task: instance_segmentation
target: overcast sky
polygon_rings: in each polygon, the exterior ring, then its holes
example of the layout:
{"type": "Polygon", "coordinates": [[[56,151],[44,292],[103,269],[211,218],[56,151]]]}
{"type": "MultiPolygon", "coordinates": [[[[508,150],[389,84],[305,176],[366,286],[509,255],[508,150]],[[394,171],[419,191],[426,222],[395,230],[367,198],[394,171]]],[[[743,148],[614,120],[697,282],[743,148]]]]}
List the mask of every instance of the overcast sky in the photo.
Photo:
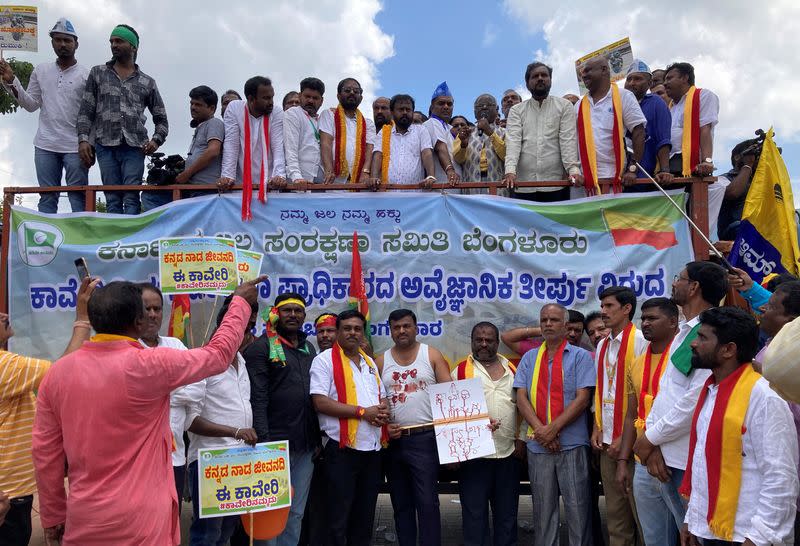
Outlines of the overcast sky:
{"type": "MultiPolygon", "coordinates": [[[[735,143],[751,136],[754,129],[774,126],[792,178],[800,181],[800,101],[794,100],[800,81],[795,56],[800,49],[800,1],[776,0],[763,4],[741,0],[696,2],[684,0],[656,3],[627,0],[608,2],[605,10],[595,1],[472,0],[431,2],[427,0],[272,0],[260,4],[231,0],[225,2],[183,1],[48,0],[36,3],[40,9],[39,53],[19,53],[18,58],[37,64],[55,59],[46,34],[59,16],[70,18],[79,34],[78,60],[89,67],[109,60],[108,36],[117,22],[134,25],[141,37],[138,61],[142,70],[155,78],[167,107],[171,131],[162,152],[186,154],[190,140],[187,90],[204,83],[221,93],[228,88],[241,89],[246,78],[258,74],[269,76],[275,84],[277,101],[305,76],[317,76],[327,84],[326,105],[334,104],[336,83],[345,76],[355,76],[366,90],[362,110],[372,113],[368,105],[375,96],[409,92],[417,98],[418,109],[426,111],[431,93],[439,82],[446,79],[454,93],[457,113],[471,114],[473,99],[484,91],[500,96],[506,87],[522,88],[525,64],[538,58],[554,66],[553,93],[577,92],[573,61],[584,54],[629,35],[634,53],[656,68],[680,59],[695,65],[698,86],[709,88],[720,97],[721,109],[714,154],[719,173],[728,170],[730,150],[735,143]]],[[[38,116],[21,111],[0,118],[0,186],[35,185],[32,143],[38,116]]],[[[95,166],[89,178],[99,181],[99,172],[95,166]]]]}

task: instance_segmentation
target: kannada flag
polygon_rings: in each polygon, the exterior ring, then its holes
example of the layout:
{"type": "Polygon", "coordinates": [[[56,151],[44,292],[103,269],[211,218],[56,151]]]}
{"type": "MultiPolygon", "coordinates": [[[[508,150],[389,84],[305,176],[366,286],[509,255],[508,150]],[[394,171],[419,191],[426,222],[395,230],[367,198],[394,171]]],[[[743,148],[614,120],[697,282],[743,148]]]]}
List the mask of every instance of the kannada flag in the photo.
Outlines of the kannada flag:
{"type": "Polygon", "coordinates": [[[172,296],[172,307],[168,327],[168,336],[180,339],[187,347],[191,348],[190,337],[190,298],[188,294],[177,294],[172,296]]]}
{"type": "Polygon", "coordinates": [[[797,276],[800,253],[798,247],[797,224],[795,216],[794,203],[789,176],[785,164],[773,139],[773,130],[769,129],[763,144],[762,152],[747,195],[738,235],[730,255],[730,263],[748,272],[755,282],[761,282],[762,278],[772,273],[787,272],[797,276]]]}
{"type": "Polygon", "coordinates": [[[365,327],[365,336],[368,342],[371,342],[370,330],[369,327],[370,319],[369,308],[361,263],[360,254],[358,247],[358,236],[354,230],[352,246],[352,258],[351,273],[348,302],[350,307],[357,310],[365,316],[367,323],[365,327]]]}

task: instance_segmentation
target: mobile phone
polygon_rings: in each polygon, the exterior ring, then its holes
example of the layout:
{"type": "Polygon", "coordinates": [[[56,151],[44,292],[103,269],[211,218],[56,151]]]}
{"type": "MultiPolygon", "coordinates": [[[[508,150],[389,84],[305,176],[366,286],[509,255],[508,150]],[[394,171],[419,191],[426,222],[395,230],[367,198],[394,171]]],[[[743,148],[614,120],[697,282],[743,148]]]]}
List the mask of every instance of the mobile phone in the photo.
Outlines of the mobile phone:
{"type": "Polygon", "coordinates": [[[86,260],[82,257],[81,257],[73,261],[77,270],[80,280],[83,281],[83,279],[90,276],[90,274],[86,260]]]}

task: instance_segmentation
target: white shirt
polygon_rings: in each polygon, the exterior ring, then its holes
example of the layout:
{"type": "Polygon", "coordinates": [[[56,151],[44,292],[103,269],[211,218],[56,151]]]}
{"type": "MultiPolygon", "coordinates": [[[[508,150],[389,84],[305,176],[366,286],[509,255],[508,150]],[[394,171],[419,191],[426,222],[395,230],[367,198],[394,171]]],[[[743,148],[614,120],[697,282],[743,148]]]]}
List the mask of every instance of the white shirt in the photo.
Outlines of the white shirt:
{"type": "MultiPolygon", "coordinates": [[[[426,149],[432,149],[432,144],[428,131],[419,125],[412,124],[405,134],[397,132],[397,125],[393,125],[391,131],[388,181],[392,183],[405,184],[417,184],[425,178],[425,172],[422,160],[422,151],[426,149]]],[[[376,135],[375,152],[382,152],[382,132],[376,135]]]]}
{"type": "MultiPolygon", "coordinates": [[[[356,135],[357,131],[356,117],[349,117],[345,115],[346,134],[347,138],[346,145],[346,157],[348,166],[351,172],[354,167],[356,135]]],[[[319,130],[329,135],[333,138],[332,158],[335,163],[336,149],[336,128],[335,124],[334,111],[326,109],[320,114],[319,121],[319,130]]],[[[364,116],[366,127],[365,141],[367,146],[375,144],[376,135],[376,130],[373,120],[364,116]]],[[[349,172],[335,179],[335,183],[340,184],[346,183],[349,176],[349,172]]]]}
{"type": "MultiPolygon", "coordinates": [[[[760,378],[754,385],[745,417],[742,438],[742,467],[739,497],[734,525],[733,541],[741,543],[748,538],[757,545],[784,544],[792,536],[799,487],[797,472],[798,450],[797,435],[792,416],[787,404],[770,387],[766,379],[760,378]]],[[[692,491],[685,519],[691,533],[702,538],[715,539],[706,519],[708,506],[708,480],[705,449],[708,429],[719,385],[713,384],[708,387],[709,391],[697,421],[697,438],[692,467],[692,491]]]]}
{"type": "MultiPolygon", "coordinates": [[[[225,372],[183,387],[189,391],[186,395],[191,401],[187,412],[186,425],[190,426],[196,417],[201,417],[217,424],[244,429],[253,427],[252,408],[250,402],[250,383],[244,359],[241,354],[236,353],[237,367],[230,365],[225,372]]],[[[190,444],[188,462],[191,463],[197,460],[199,449],[235,447],[243,443],[231,437],[209,437],[189,432],[190,444]]]]}
{"type": "Polygon", "coordinates": [[[689,445],[689,437],[693,415],[701,389],[710,374],[710,370],[698,369],[692,370],[687,377],[671,363],[671,357],[695,325],[699,323],[699,316],[680,323],[678,333],[673,340],[670,349],[670,363],[661,378],[658,392],[646,421],[645,435],[650,442],[659,446],[667,466],[682,470],[686,470],[689,445]]]}
{"type": "MultiPolygon", "coordinates": [[[[569,101],[560,97],[548,96],[540,103],[533,98],[513,106],[509,112],[506,128],[506,144],[505,173],[516,173],[518,181],[538,181],[561,180],[566,178],[565,174],[580,174],[580,166],[578,156],[575,110],[569,101]]],[[[562,188],[519,188],[515,191],[522,193],[531,193],[539,191],[556,191],[562,188]]]]}
{"type": "Polygon", "coordinates": [[[296,106],[284,111],[284,123],[283,130],[287,180],[293,181],[300,179],[317,182],[321,181],[320,165],[319,120],[319,115],[312,118],[303,108],[296,106]]]}
{"type": "MultiPolygon", "coordinates": [[[[603,384],[595,387],[602,389],[601,394],[603,433],[603,443],[608,444],[612,443],[614,415],[615,405],[624,401],[615,399],[616,393],[616,363],[621,346],[624,329],[615,337],[610,336],[603,339],[598,346],[595,356],[595,366],[597,371],[600,366],[604,366],[603,384]],[[605,367],[605,362],[599,362],[603,344],[609,346],[605,352],[605,360],[614,371],[612,376],[609,372],[609,367],[605,367]]],[[[643,336],[641,332],[637,327],[634,336],[634,359],[645,352],[649,343],[643,336]]],[[[595,411],[599,411],[596,407],[595,411]]]]}
{"type": "MultiPolygon", "coordinates": [[[[601,99],[595,103],[590,94],[588,98],[590,106],[591,120],[596,156],[598,178],[612,178],[616,177],[615,159],[613,145],[613,132],[614,118],[612,92],[611,86],[608,93],[601,99]]],[[[622,119],[625,131],[631,131],[639,125],[646,126],[647,121],[634,94],[623,88],[619,88],[620,97],[622,108],[622,119]]],[[[582,100],[575,103],[575,113],[579,112],[582,100]]]]}
{"type": "MultiPolygon", "coordinates": [[[[707,89],[701,89],[700,96],[700,110],[699,121],[700,127],[710,124],[713,137],[715,125],[718,123],[719,105],[719,99],[714,93],[707,89]]],[[[672,147],[670,157],[674,155],[682,152],[682,147],[684,107],[686,97],[686,93],[678,102],[670,107],[670,111],[672,119],[671,130],[671,143],[672,147]]],[[[700,158],[703,162],[706,158],[700,158]]]]}
{"type": "Polygon", "coordinates": [[[33,142],[37,148],[58,153],[78,153],[78,141],[76,125],[83,92],[89,72],[88,68],[78,63],[64,70],[54,62],[37,65],[31,74],[27,90],[23,88],[19,79],[15,77],[11,85],[3,83],[3,87],[13,96],[12,88],[17,91],[17,100],[24,109],[30,112],[40,109],[38,129],[33,142]]]}
{"type": "MultiPolygon", "coordinates": [[[[382,382],[379,389],[376,379],[377,373],[377,367],[368,365],[361,356],[360,363],[360,368],[348,359],[353,375],[356,391],[358,405],[365,408],[380,404],[381,398],[385,398],[386,394],[382,382]]],[[[315,357],[311,365],[310,394],[327,396],[332,399],[338,401],[338,394],[333,377],[332,349],[327,349],[315,357]]],[[[381,435],[381,429],[361,420],[358,425],[354,449],[361,451],[379,451],[381,447],[380,439],[381,435]]],[[[318,412],[319,421],[321,430],[331,441],[340,442],[340,423],[339,418],[323,414],[318,412]]]]}
{"type": "MultiPolygon", "coordinates": [[[[265,148],[263,123],[264,116],[256,118],[247,112],[250,125],[251,148],[251,172],[254,188],[258,186],[261,169],[262,161],[266,153],[268,163],[264,170],[265,183],[273,176],[285,176],[285,166],[283,136],[283,111],[279,109],[274,109],[269,117],[269,140],[270,148],[268,153],[265,148]]],[[[245,135],[244,130],[244,111],[247,106],[246,100],[238,100],[230,102],[224,115],[225,131],[225,139],[223,149],[221,176],[234,179],[238,183],[242,183],[243,177],[245,135]]]]}
{"type": "MultiPolygon", "coordinates": [[[[184,466],[186,462],[185,451],[185,446],[183,438],[188,400],[185,395],[185,391],[186,387],[181,387],[170,393],[170,427],[175,443],[175,449],[172,453],[171,457],[173,466],[184,466]]],[[[187,350],[187,347],[178,339],[173,337],[159,336],[157,346],[183,350],[187,350]]],[[[142,339],[138,339],[139,343],[146,348],[151,348],[142,339]]]]}
{"type": "MultiPolygon", "coordinates": [[[[431,146],[434,150],[437,142],[443,142],[446,146],[448,151],[450,163],[454,168],[456,173],[462,177],[462,170],[460,165],[454,161],[453,154],[453,144],[455,139],[451,132],[451,125],[442,122],[441,120],[431,117],[421,125],[427,129],[430,136],[431,146]]],[[[434,151],[434,157],[435,175],[438,182],[448,182],[448,176],[441,164],[437,155],[434,151]]]]}

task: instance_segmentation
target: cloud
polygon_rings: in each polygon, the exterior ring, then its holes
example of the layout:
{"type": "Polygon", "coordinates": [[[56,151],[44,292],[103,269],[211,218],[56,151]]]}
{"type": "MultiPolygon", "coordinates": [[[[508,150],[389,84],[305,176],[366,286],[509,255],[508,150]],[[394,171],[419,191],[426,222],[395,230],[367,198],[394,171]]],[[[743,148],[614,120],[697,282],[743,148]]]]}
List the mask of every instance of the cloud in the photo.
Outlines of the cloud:
{"type": "Polygon", "coordinates": [[[491,23],[487,23],[484,29],[482,40],[482,47],[486,48],[494,44],[497,38],[497,28],[491,23]]]}
{"type": "MultiPolygon", "coordinates": [[[[73,22],[79,35],[78,61],[87,66],[101,64],[110,59],[108,36],[117,23],[131,24],[141,36],[138,62],[142,70],[155,78],[165,102],[170,122],[170,134],[162,151],[185,154],[190,144],[192,131],[189,127],[188,92],[194,86],[205,84],[221,93],[230,87],[241,92],[246,79],[257,74],[268,76],[274,81],[277,104],[286,92],[298,88],[300,79],[314,75],[326,83],[325,106],[332,106],[336,101],[336,83],[345,76],[357,77],[365,91],[363,105],[368,105],[380,85],[378,65],[394,54],[394,39],[382,31],[374,20],[382,6],[378,0],[273,0],[262,6],[239,0],[224,2],[174,0],[167,2],[104,0],[46,0],[40,4],[39,54],[21,53],[16,57],[36,64],[54,59],[47,32],[59,17],[66,16],[73,22]]],[[[0,186],[36,186],[32,143],[38,115],[21,111],[0,118],[0,186]]],[[[99,172],[95,166],[90,173],[90,180],[99,181],[99,172]]]]}
{"type": "Polygon", "coordinates": [[[724,169],[730,163],[726,153],[736,142],[752,137],[754,129],[775,126],[776,132],[784,142],[800,140],[800,102],[791,100],[800,84],[794,56],[800,48],[800,4],[795,0],[777,0],[761,5],[741,0],[723,3],[680,0],[669,3],[649,3],[645,6],[640,1],[624,0],[604,4],[602,10],[591,0],[576,0],[566,3],[549,0],[533,3],[526,0],[505,0],[505,9],[527,28],[542,32],[548,48],[537,52],[539,58],[554,67],[553,93],[560,95],[577,90],[574,61],[583,55],[626,36],[630,37],[634,55],[646,61],[654,69],[675,61],[687,61],[694,64],[698,86],[710,89],[720,97],[720,121],[716,129],[717,142],[722,145],[715,146],[716,164],[724,169]]]}

